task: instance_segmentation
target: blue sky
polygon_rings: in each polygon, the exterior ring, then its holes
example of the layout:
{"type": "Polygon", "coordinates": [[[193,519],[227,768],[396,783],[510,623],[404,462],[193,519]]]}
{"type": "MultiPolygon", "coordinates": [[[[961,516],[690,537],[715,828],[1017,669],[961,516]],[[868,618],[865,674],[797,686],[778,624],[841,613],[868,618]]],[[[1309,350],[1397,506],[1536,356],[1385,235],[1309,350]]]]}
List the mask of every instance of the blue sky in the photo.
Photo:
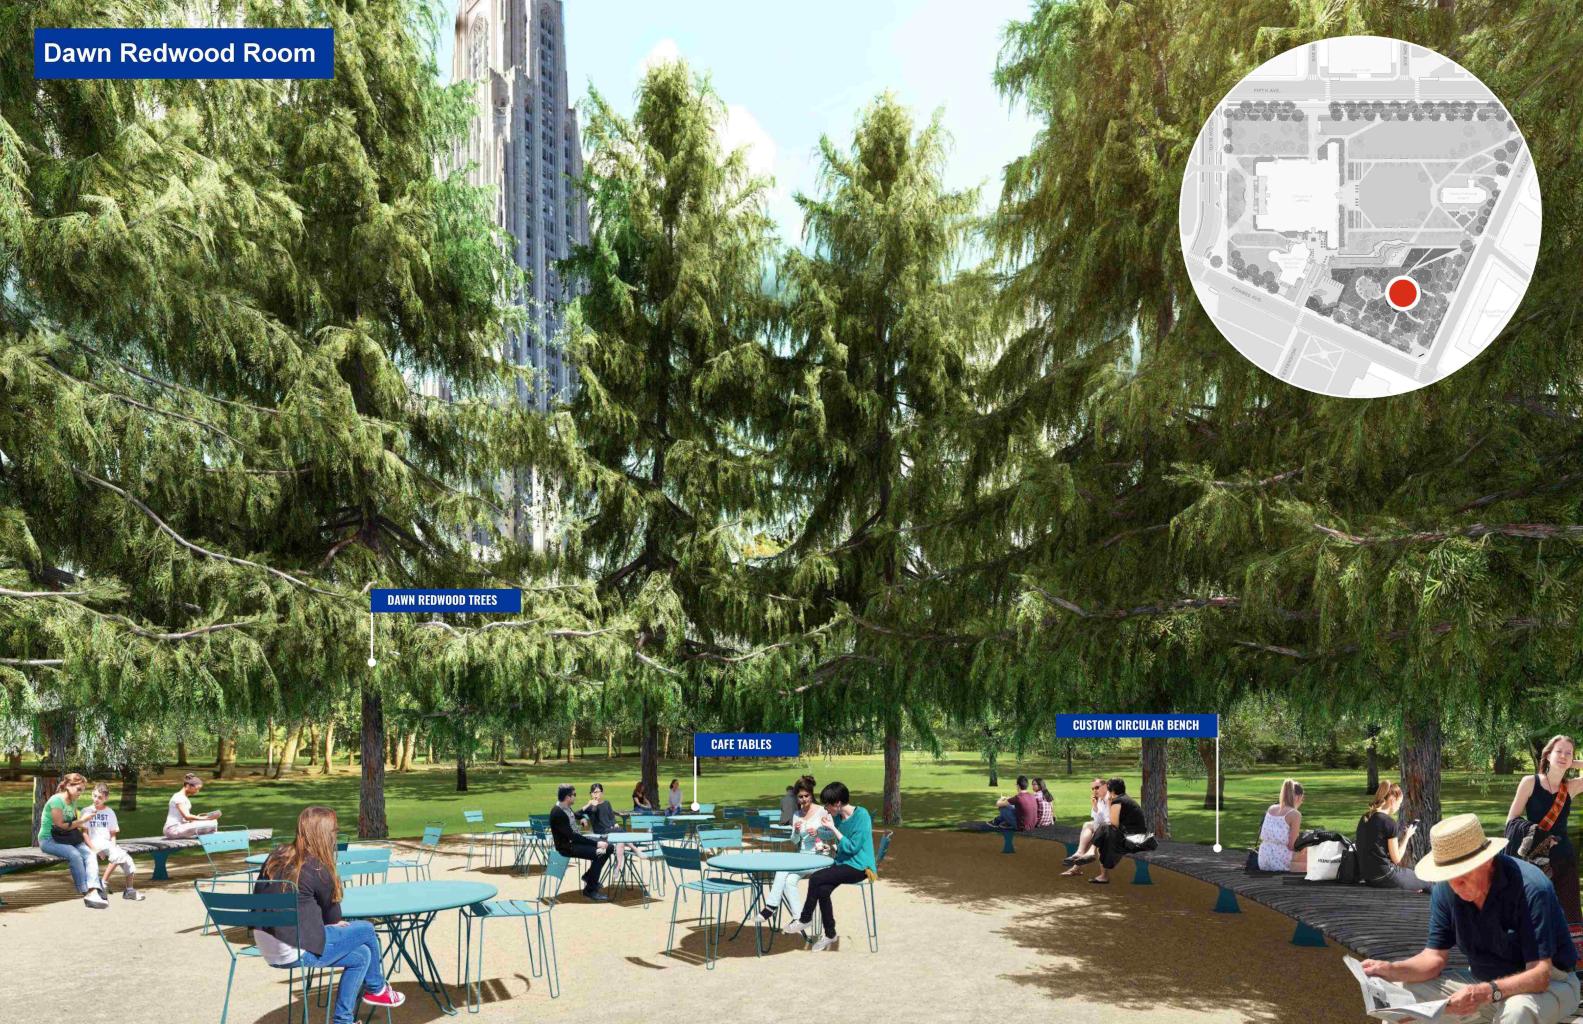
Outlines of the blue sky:
{"type": "MultiPolygon", "coordinates": [[[[648,59],[679,54],[708,75],[731,113],[727,136],[734,146],[748,145],[753,166],[777,180],[769,207],[788,241],[800,235],[800,219],[790,195],[816,188],[816,146],[822,133],[846,148],[860,110],[887,87],[923,121],[939,107],[952,140],[947,182],[955,188],[983,186],[981,201],[986,210],[994,205],[1003,164],[1028,149],[1034,130],[1032,122],[1001,99],[991,79],[1006,22],[1028,16],[1028,0],[911,0],[803,0],[797,3],[748,3],[719,0],[566,0],[567,68],[573,96],[583,98],[591,84],[620,111],[631,112],[633,95],[648,59]]],[[[449,70],[451,39],[443,39],[440,66],[449,70]]]]}

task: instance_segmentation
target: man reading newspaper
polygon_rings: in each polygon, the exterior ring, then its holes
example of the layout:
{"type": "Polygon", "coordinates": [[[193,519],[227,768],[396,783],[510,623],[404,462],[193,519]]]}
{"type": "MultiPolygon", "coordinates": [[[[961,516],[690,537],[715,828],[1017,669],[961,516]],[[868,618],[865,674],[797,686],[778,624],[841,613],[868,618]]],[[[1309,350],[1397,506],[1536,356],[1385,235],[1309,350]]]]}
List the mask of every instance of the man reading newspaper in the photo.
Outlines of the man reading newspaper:
{"type": "Polygon", "coordinates": [[[1421,1000],[1448,996],[1443,1015],[1504,1024],[1557,1024],[1579,1006],[1579,981],[1574,973],[1578,959],[1555,889],[1538,868],[1502,853],[1505,839],[1485,837],[1476,815],[1462,814],[1440,822],[1430,831],[1431,853],[1414,868],[1421,880],[1434,883],[1426,949],[1403,961],[1364,960],[1360,967],[1364,975],[1402,984],[1421,1000]],[[1468,958],[1469,971],[1447,972],[1448,951],[1455,946],[1468,958]]]}

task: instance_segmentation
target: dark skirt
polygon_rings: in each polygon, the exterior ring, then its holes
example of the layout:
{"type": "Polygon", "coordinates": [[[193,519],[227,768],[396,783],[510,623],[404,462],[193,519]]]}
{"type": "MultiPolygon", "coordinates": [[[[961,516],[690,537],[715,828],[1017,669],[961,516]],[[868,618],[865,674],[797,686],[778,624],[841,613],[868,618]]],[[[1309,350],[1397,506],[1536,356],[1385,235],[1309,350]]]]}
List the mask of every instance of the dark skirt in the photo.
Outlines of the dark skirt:
{"type": "Polygon", "coordinates": [[[1092,839],[1093,846],[1098,851],[1100,863],[1108,870],[1114,867],[1128,854],[1143,852],[1154,849],[1155,845],[1152,840],[1144,844],[1136,844],[1128,840],[1125,833],[1118,826],[1106,825],[1097,830],[1092,839]]]}

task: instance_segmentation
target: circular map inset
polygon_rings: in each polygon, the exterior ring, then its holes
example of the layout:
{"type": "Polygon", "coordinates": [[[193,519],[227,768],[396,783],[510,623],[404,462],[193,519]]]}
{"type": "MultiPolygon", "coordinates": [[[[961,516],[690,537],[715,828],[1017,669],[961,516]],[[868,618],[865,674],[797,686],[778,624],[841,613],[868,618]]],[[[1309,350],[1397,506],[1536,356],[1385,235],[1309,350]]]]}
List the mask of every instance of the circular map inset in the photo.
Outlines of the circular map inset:
{"type": "Polygon", "coordinates": [[[1179,206],[1183,254],[1196,294],[1217,327],[1242,355],[1270,374],[1309,391],[1339,397],[1376,397],[1403,393],[1439,381],[1475,358],[1511,319],[1531,279],[1541,237],[1541,193],[1527,145],[1509,113],[1481,81],[1451,60],[1425,47],[1394,39],[1358,36],[1323,40],[1289,50],[1248,74],[1214,109],[1195,142],[1185,173],[1179,206]]]}

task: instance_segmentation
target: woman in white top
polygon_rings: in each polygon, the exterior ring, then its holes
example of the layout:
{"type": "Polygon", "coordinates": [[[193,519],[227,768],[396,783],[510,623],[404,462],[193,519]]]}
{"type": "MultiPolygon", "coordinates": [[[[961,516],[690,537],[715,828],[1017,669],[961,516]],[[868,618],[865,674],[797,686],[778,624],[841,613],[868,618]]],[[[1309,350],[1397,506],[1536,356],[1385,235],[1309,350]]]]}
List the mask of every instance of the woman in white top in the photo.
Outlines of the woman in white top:
{"type": "Polygon", "coordinates": [[[665,812],[666,816],[680,813],[682,804],[682,797],[679,779],[673,779],[669,787],[668,802],[665,812]]]}
{"type": "Polygon", "coordinates": [[[1091,817],[1081,828],[1078,847],[1075,853],[1063,860],[1070,868],[1060,874],[1069,877],[1081,874],[1081,866],[1098,857],[1093,847],[1093,837],[1098,830],[1110,824],[1109,805],[1111,796],[1105,779],[1095,778],[1091,784],[1091,817]]]}
{"type": "Polygon", "coordinates": [[[1283,781],[1279,802],[1268,807],[1261,826],[1257,862],[1260,871],[1306,871],[1307,850],[1295,851],[1294,847],[1300,832],[1301,822],[1300,806],[1304,798],[1303,786],[1295,780],[1289,778],[1283,781]]]}
{"type": "MultiPolygon", "coordinates": [[[[803,776],[793,786],[798,808],[792,819],[793,850],[800,853],[813,853],[822,844],[816,836],[821,827],[834,829],[834,822],[827,810],[814,801],[814,780],[809,776],[803,776]]],[[[799,920],[802,909],[802,900],[798,884],[804,874],[795,872],[776,872],[760,915],[766,924],[773,920],[775,907],[783,903],[791,916],[784,930],[792,934],[801,934],[804,930],[799,920]]]]}

